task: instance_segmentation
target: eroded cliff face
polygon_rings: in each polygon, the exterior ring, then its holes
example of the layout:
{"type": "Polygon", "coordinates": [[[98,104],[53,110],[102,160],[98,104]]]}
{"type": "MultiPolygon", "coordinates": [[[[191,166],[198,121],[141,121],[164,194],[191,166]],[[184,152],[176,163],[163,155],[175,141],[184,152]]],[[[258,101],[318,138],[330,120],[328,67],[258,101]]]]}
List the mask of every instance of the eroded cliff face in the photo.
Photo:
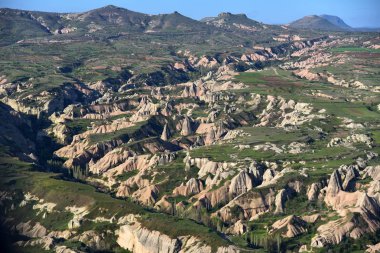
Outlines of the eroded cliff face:
{"type": "MultiPolygon", "coordinates": [[[[126,219],[129,220],[129,224],[122,225],[118,233],[117,243],[123,248],[133,252],[152,253],[160,253],[162,252],[171,253],[194,252],[211,253],[214,246],[205,244],[202,241],[201,237],[189,236],[181,236],[176,238],[172,238],[164,234],[157,231],[153,231],[143,227],[136,217],[131,216],[126,219]]],[[[221,253],[237,253],[241,251],[237,248],[232,246],[222,246],[216,248],[216,252],[221,253]]]]}

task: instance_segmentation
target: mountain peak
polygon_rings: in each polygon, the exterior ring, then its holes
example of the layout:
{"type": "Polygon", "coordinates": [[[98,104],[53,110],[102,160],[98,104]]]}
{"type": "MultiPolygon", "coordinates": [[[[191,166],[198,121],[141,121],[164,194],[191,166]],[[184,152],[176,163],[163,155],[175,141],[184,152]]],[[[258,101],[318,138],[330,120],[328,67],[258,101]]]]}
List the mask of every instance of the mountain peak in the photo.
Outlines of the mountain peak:
{"type": "Polygon", "coordinates": [[[223,12],[219,14],[218,13],[218,17],[227,17],[232,16],[232,13],[228,12],[223,12]]]}
{"type": "Polygon", "coordinates": [[[342,28],[343,29],[352,29],[352,27],[351,27],[344,22],[340,17],[332,15],[331,15],[324,14],[319,16],[327,20],[331,23],[337,26],[342,28]]]}
{"type": "Polygon", "coordinates": [[[229,12],[223,12],[219,14],[218,15],[217,17],[220,18],[237,17],[249,18],[245,15],[247,14],[233,14],[229,12]]]}
{"type": "Polygon", "coordinates": [[[106,6],[99,8],[102,9],[119,9],[122,7],[118,7],[114,5],[106,5],[106,6]]]}
{"type": "Polygon", "coordinates": [[[323,16],[313,15],[309,15],[290,23],[290,27],[298,29],[312,29],[316,30],[335,31],[340,31],[347,30],[348,28],[341,25],[338,25],[338,21],[337,20],[336,22],[336,18],[340,20],[344,23],[340,18],[333,16],[335,18],[327,18],[323,16]],[[330,21],[334,19],[335,21],[330,21]]]}

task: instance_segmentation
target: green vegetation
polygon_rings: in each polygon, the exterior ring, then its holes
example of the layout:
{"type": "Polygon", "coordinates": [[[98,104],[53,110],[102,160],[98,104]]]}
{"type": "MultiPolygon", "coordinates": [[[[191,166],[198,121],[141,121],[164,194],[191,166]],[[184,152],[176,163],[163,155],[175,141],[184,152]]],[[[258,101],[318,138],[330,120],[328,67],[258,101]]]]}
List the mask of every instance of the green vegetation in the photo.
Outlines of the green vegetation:
{"type": "Polygon", "coordinates": [[[66,126],[70,128],[72,130],[73,134],[79,134],[84,132],[88,130],[89,127],[91,127],[91,122],[93,122],[96,120],[88,119],[74,119],[76,120],[72,120],[65,122],[66,126]]]}
{"type": "Polygon", "coordinates": [[[165,195],[169,195],[173,193],[174,188],[178,186],[182,183],[184,178],[188,178],[189,179],[193,177],[195,178],[197,177],[197,173],[199,169],[193,166],[189,170],[185,171],[183,160],[186,155],[182,152],[178,152],[176,159],[168,164],[164,165],[160,165],[156,167],[155,172],[156,170],[156,174],[154,177],[154,183],[158,185],[159,191],[159,198],[165,195]]]}
{"type": "MultiPolygon", "coordinates": [[[[91,186],[63,180],[57,178],[58,174],[34,171],[19,167],[16,159],[13,165],[9,163],[1,165],[2,176],[0,190],[6,190],[30,192],[47,202],[57,203],[56,210],[63,210],[68,206],[88,206],[89,213],[86,217],[90,219],[100,216],[110,218],[114,216],[117,218],[131,213],[143,215],[141,221],[143,225],[149,229],[159,231],[172,237],[176,237],[185,235],[202,236],[202,240],[213,247],[217,247],[221,245],[228,245],[228,242],[222,239],[218,234],[207,227],[196,223],[188,219],[182,219],[162,214],[154,213],[145,210],[138,205],[128,200],[121,200],[115,199],[106,194],[98,192],[91,186]]],[[[66,212],[49,214],[44,220],[40,216],[36,216],[32,210],[30,204],[25,207],[15,209],[12,215],[15,215],[17,222],[31,220],[38,221],[47,226],[47,228],[60,230],[67,229],[68,220],[73,217],[66,212]]],[[[80,231],[93,230],[101,232],[107,229],[115,230],[114,224],[85,222],[79,229],[80,231]]],[[[82,245],[71,245],[69,241],[67,242],[76,249],[82,245]]]]}
{"type": "Polygon", "coordinates": [[[104,142],[114,140],[126,138],[130,138],[129,136],[135,133],[145,122],[138,122],[140,123],[136,123],[136,125],[111,132],[106,133],[92,134],[89,137],[90,143],[92,144],[104,142]]]}
{"type": "Polygon", "coordinates": [[[331,49],[331,52],[338,53],[354,53],[358,52],[375,53],[380,53],[380,49],[367,48],[361,47],[355,47],[345,46],[343,47],[336,47],[331,49]]]}
{"type": "Polygon", "coordinates": [[[201,225],[189,220],[176,217],[168,219],[170,216],[163,214],[157,214],[153,216],[149,214],[141,217],[139,221],[141,222],[143,226],[151,230],[156,230],[160,231],[169,236],[173,238],[175,237],[188,235],[197,237],[202,242],[206,244],[211,246],[214,252],[216,252],[216,249],[221,246],[227,246],[230,244],[225,240],[221,239],[221,238],[218,234],[208,227],[201,225]]]}

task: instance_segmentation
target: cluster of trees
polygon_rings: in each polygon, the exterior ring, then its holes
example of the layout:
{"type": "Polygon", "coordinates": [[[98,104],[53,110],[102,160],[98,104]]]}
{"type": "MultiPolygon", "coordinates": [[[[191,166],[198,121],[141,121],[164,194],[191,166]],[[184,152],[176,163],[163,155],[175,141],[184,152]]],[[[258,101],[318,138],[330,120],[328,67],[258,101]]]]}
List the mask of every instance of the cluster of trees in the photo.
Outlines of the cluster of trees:
{"type": "MultiPolygon", "coordinates": [[[[211,217],[210,212],[204,207],[200,206],[194,207],[191,211],[180,208],[176,208],[178,202],[174,199],[172,203],[172,215],[179,217],[192,219],[198,223],[203,224],[207,226],[220,233],[226,233],[228,228],[233,224],[226,223],[222,221],[219,217],[215,216],[211,217]]],[[[258,249],[261,248],[268,252],[281,252],[284,245],[280,233],[268,234],[267,231],[249,231],[249,229],[242,235],[242,239],[245,240],[247,246],[258,249]]],[[[239,207],[233,208],[231,210],[231,214],[235,217],[239,219],[244,219],[243,215],[239,207]]]]}
{"type": "Polygon", "coordinates": [[[47,170],[51,172],[61,173],[68,177],[70,177],[79,180],[85,180],[89,175],[89,166],[87,163],[84,168],[80,166],[75,166],[72,168],[65,168],[63,165],[63,161],[59,160],[55,160],[53,159],[47,161],[47,170]]]}

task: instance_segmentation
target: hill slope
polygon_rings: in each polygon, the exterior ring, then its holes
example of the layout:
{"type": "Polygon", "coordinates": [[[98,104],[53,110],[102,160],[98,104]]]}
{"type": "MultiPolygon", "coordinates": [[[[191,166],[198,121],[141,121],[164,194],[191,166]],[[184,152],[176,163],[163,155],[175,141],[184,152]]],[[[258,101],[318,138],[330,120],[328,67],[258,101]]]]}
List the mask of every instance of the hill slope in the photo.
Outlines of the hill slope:
{"type": "Polygon", "coordinates": [[[337,31],[346,30],[341,27],[336,25],[335,25],[326,19],[322,17],[316,15],[312,15],[310,16],[306,16],[291,23],[290,24],[289,26],[293,28],[300,29],[323,30],[326,31],[337,31]]]}
{"type": "Polygon", "coordinates": [[[319,16],[325,19],[334,25],[339,27],[343,29],[351,30],[352,28],[343,21],[340,17],[331,15],[321,15],[319,16]]]}
{"type": "Polygon", "coordinates": [[[201,21],[207,24],[222,28],[229,29],[235,29],[249,31],[255,31],[264,29],[265,26],[261,23],[257,21],[250,19],[244,14],[234,14],[227,12],[225,13],[221,13],[216,17],[210,17],[202,19],[201,21]]]}

